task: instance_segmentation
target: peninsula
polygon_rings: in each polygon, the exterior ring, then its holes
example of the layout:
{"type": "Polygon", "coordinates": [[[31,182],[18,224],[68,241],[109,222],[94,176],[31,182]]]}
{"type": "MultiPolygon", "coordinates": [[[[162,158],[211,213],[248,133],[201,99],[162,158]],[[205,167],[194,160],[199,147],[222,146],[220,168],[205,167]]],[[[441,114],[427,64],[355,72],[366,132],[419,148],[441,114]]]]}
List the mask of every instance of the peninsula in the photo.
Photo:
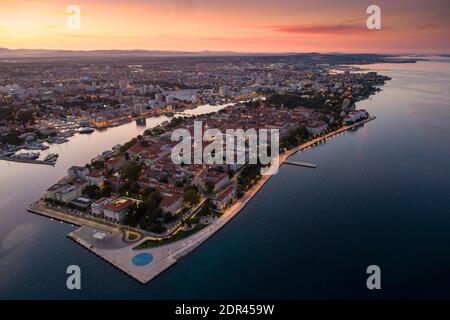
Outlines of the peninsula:
{"type": "MultiPolygon", "coordinates": [[[[215,233],[243,209],[271,177],[259,174],[263,164],[238,163],[214,164],[175,164],[171,158],[171,152],[177,142],[171,140],[173,130],[183,129],[193,133],[195,121],[201,121],[204,127],[225,131],[229,129],[273,129],[279,131],[279,162],[301,166],[308,170],[318,168],[315,164],[302,163],[289,158],[297,152],[321,143],[348,130],[352,130],[373,119],[365,110],[355,110],[355,103],[364,99],[377,92],[388,78],[373,72],[359,73],[354,68],[334,64],[326,67],[314,65],[312,71],[290,69],[292,65],[288,63],[278,66],[265,62],[257,62],[258,68],[267,68],[264,80],[258,80],[261,84],[249,91],[225,85],[210,93],[228,103],[217,112],[205,114],[178,110],[186,110],[186,104],[166,109],[168,120],[121,145],[117,145],[94,158],[87,164],[69,167],[66,176],[48,188],[42,197],[27,207],[28,211],[81,227],[67,235],[73,240],[142,283],[148,282],[215,233]]],[[[229,74],[219,67],[217,74],[229,74]]],[[[176,89],[171,99],[176,96],[176,89]]]]}

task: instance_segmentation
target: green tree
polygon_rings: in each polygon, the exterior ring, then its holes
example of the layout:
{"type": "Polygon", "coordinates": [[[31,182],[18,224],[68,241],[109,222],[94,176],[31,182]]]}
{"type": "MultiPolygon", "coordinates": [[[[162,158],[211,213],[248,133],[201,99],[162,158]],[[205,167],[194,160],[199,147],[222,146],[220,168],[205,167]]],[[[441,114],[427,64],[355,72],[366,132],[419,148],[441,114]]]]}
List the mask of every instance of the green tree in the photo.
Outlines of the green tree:
{"type": "Polygon", "coordinates": [[[34,116],[32,111],[24,111],[17,114],[17,121],[23,124],[30,124],[34,123],[34,116]]]}
{"type": "Polygon", "coordinates": [[[192,188],[188,188],[188,189],[184,191],[183,198],[183,202],[188,204],[192,206],[194,206],[199,202],[200,198],[200,196],[197,189],[192,188]]]}
{"type": "Polygon", "coordinates": [[[134,181],[130,184],[130,188],[129,189],[130,193],[134,194],[138,194],[140,190],[140,186],[139,183],[134,181]]]}
{"type": "Polygon", "coordinates": [[[205,193],[210,195],[211,194],[213,193],[215,185],[212,182],[208,181],[205,184],[205,193]]]}
{"type": "Polygon", "coordinates": [[[110,183],[106,182],[101,190],[100,195],[100,197],[109,197],[114,192],[114,188],[113,187],[110,183]]]}
{"type": "Polygon", "coordinates": [[[147,208],[147,212],[149,212],[149,213],[157,209],[162,200],[162,197],[159,191],[155,191],[145,198],[144,203],[147,208]]]}
{"type": "Polygon", "coordinates": [[[105,168],[104,161],[96,161],[92,163],[92,167],[96,169],[96,170],[100,170],[104,168],[105,168]]]}
{"type": "Polygon", "coordinates": [[[172,212],[167,212],[164,214],[164,218],[163,219],[165,224],[169,223],[173,221],[174,221],[174,216],[170,213],[172,212]]]}
{"type": "Polygon", "coordinates": [[[145,187],[142,193],[143,197],[146,198],[153,192],[155,191],[155,189],[150,187],[145,187]]]}
{"type": "Polygon", "coordinates": [[[100,189],[98,186],[94,185],[88,185],[84,190],[84,192],[89,198],[94,199],[98,199],[101,197],[100,193],[100,189]]]}
{"type": "Polygon", "coordinates": [[[139,177],[141,169],[140,165],[134,161],[128,161],[125,165],[122,170],[122,178],[132,182],[137,181],[139,177]]]}

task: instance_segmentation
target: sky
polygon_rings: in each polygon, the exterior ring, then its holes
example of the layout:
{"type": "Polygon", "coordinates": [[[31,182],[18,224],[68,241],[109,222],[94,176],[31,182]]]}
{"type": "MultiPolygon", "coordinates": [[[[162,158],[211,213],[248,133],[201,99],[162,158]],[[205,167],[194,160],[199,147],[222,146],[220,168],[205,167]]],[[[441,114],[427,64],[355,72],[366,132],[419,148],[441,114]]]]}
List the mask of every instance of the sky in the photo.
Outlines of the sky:
{"type": "Polygon", "coordinates": [[[394,53],[450,53],[450,0],[388,0],[384,1],[338,0],[130,0],[71,0],[67,1],[53,0],[0,0],[0,47],[12,48],[90,50],[99,49],[133,49],[195,51],[282,52],[359,52],[394,53]],[[366,11],[370,4],[378,5],[381,10],[381,30],[369,30],[365,24],[369,15],[366,11]],[[70,15],[66,12],[68,5],[77,5],[81,11],[81,29],[69,29],[66,22],[70,15]]]}

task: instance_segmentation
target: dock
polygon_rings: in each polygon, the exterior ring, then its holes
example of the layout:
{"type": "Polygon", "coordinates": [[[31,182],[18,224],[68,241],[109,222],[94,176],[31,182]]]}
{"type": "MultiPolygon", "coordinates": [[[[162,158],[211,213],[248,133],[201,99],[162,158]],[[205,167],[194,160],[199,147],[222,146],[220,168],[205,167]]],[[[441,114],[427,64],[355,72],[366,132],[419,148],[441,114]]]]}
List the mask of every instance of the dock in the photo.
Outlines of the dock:
{"type": "Polygon", "coordinates": [[[317,168],[318,166],[318,165],[311,163],[304,162],[292,160],[287,160],[283,163],[286,164],[291,165],[304,167],[311,168],[317,168]]]}
{"type": "Polygon", "coordinates": [[[3,160],[13,162],[25,163],[34,164],[49,165],[54,166],[56,162],[52,162],[41,160],[24,159],[14,158],[10,157],[0,156],[0,160],[3,160]]]}

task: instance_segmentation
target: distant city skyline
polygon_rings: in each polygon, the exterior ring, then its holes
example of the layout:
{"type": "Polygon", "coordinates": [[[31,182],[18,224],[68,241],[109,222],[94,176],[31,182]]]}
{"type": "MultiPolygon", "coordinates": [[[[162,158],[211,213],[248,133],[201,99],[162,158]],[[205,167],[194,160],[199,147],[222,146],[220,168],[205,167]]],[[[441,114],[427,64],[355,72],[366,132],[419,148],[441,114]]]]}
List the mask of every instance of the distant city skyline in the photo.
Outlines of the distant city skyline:
{"type": "Polygon", "coordinates": [[[115,0],[99,0],[95,1],[79,0],[71,2],[61,1],[10,1],[0,0],[0,47],[11,48],[78,50],[116,49],[123,50],[141,49],[148,50],[261,52],[340,52],[407,53],[450,53],[450,23],[447,18],[450,11],[450,1],[443,0],[383,1],[366,2],[357,0],[344,1],[318,0],[313,2],[297,0],[249,0],[245,1],[191,0],[132,0],[127,2],[115,0]],[[371,3],[381,7],[382,30],[370,30],[366,28],[367,8],[371,3]],[[66,8],[71,4],[81,7],[81,30],[69,30],[66,25],[67,15],[66,8]]]}

